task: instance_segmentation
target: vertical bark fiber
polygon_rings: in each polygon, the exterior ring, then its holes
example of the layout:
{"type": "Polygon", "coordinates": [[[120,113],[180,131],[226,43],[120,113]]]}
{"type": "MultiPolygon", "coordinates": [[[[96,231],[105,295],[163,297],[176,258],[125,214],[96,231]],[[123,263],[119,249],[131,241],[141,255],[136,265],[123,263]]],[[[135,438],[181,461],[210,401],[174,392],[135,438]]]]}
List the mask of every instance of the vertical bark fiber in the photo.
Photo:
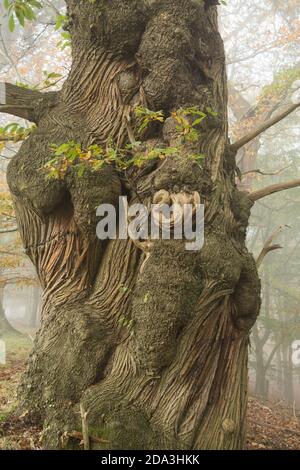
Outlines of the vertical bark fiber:
{"type": "Polygon", "coordinates": [[[254,261],[245,246],[245,235],[252,202],[235,187],[235,156],[228,151],[226,74],[223,44],[218,31],[217,9],[197,0],[130,1],[126,0],[99,0],[92,4],[82,0],[67,0],[69,20],[68,26],[72,35],[73,66],[68,79],[59,95],[45,96],[35,110],[38,121],[37,131],[25,142],[9,166],[8,181],[14,197],[21,235],[28,254],[36,266],[44,291],[44,304],[41,327],[20,388],[20,407],[44,423],[44,446],[50,448],[73,445],[66,433],[80,429],[79,403],[88,413],[90,434],[110,442],[101,446],[113,449],[234,449],[243,447],[247,396],[247,351],[249,332],[257,317],[260,301],[260,285],[254,261]],[[128,121],[133,125],[133,106],[142,104],[153,110],[163,110],[167,118],[163,126],[154,126],[143,138],[149,145],[156,141],[165,146],[176,144],[176,127],[170,112],[195,105],[204,112],[211,107],[218,117],[209,116],[200,126],[201,140],[183,145],[178,153],[139,175],[136,188],[144,201],[152,201],[154,194],[163,189],[170,198],[183,191],[187,194],[197,191],[205,205],[205,244],[200,252],[187,252],[183,241],[153,241],[144,270],[140,270],[146,254],[130,241],[114,240],[104,243],[95,238],[95,207],[104,202],[117,206],[119,194],[135,197],[123,184],[122,176],[110,165],[95,173],[86,171],[81,178],[70,168],[64,180],[47,180],[41,166],[52,158],[49,144],[75,140],[85,147],[93,143],[101,144],[111,139],[121,145],[128,141],[128,121]],[[187,156],[200,152],[207,155],[201,168],[187,156]]]}

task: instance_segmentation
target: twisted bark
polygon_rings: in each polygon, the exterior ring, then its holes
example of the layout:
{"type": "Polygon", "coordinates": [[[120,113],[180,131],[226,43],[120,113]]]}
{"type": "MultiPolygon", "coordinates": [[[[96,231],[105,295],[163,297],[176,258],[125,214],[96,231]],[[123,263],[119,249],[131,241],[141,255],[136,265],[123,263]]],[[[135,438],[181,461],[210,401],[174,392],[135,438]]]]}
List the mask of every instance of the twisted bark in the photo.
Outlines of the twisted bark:
{"type": "Polygon", "coordinates": [[[245,247],[245,235],[252,202],[235,187],[235,160],[228,147],[227,122],[227,94],[224,49],[218,30],[216,7],[190,0],[139,1],[125,0],[98,1],[93,4],[80,0],[67,0],[73,55],[72,70],[62,90],[49,102],[47,95],[38,110],[38,129],[26,140],[8,167],[8,182],[14,197],[20,233],[27,253],[35,265],[44,290],[44,304],[41,327],[19,392],[20,408],[44,423],[44,445],[51,448],[74,444],[61,438],[81,430],[79,406],[88,412],[91,447],[117,449],[171,449],[242,448],[244,443],[245,417],[247,394],[247,348],[250,328],[256,320],[260,303],[260,285],[254,260],[245,247]],[[170,113],[181,107],[195,106],[204,111],[209,107],[218,113],[217,118],[209,117],[200,126],[201,140],[184,145],[178,153],[138,177],[137,189],[144,202],[152,201],[155,193],[164,189],[170,194],[198,192],[205,203],[205,245],[199,253],[185,250],[184,240],[153,240],[146,264],[145,255],[131,240],[112,240],[104,243],[96,239],[96,206],[105,202],[117,206],[119,195],[127,195],[134,200],[135,193],[123,185],[122,175],[109,165],[94,173],[86,171],[81,178],[71,167],[63,180],[48,180],[41,168],[52,156],[49,146],[75,140],[84,148],[93,143],[101,144],[110,139],[123,146],[129,139],[127,132],[134,105],[141,103],[154,110],[163,110],[167,118],[163,126],[155,126],[142,139],[151,142],[155,139],[170,147],[176,139],[175,123],[170,113]],[[206,155],[202,168],[186,156],[200,152],[206,155]],[[132,325],[130,329],[124,325],[123,318],[132,325]]]}

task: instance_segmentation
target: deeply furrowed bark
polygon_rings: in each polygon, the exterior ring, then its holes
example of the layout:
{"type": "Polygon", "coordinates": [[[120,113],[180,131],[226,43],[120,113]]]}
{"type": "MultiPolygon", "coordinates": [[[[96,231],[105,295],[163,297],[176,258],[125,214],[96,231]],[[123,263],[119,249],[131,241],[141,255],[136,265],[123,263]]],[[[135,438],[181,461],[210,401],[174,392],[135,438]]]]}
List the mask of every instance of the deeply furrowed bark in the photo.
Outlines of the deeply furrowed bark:
{"type": "Polygon", "coordinates": [[[61,93],[45,96],[34,108],[38,129],[23,144],[18,154],[9,165],[8,182],[14,197],[20,231],[27,253],[35,265],[44,290],[42,324],[19,391],[20,408],[44,423],[44,446],[52,448],[63,446],[68,431],[80,430],[79,402],[89,413],[90,433],[109,441],[106,447],[113,449],[171,449],[242,448],[244,441],[245,413],[247,389],[247,351],[249,332],[258,315],[260,286],[254,261],[245,246],[245,234],[252,202],[235,187],[235,158],[228,145],[226,76],[223,44],[218,32],[216,8],[195,0],[132,1],[124,0],[97,1],[93,5],[83,1],[68,0],[69,25],[73,44],[73,67],[61,93]],[[181,107],[195,106],[204,111],[209,107],[218,113],[217,118],[210,117],[202,122],[200,142],[186,144],[179,154],[168,158],[138,180],[137,189],[144,201],[152,200],[155,193],[163,189],[171,193],[198,191],[205,206],[205,244],[200,252],[187,252],[183,241],[154,241],[147,261],[141,269],[145,254],[130,241],[116,240],[101,242],[96,239],[96,206],[110,202],[117,207],[119,195],[136,196],[125,187],[119,174],[109,165],[97,173],[85,172],[81,178],[71,168],[64,180],[46,179],[41,167],[52,158],[50,145],[75,140],[85,147],[93,143],[103,144],[110,139],[122,146],[128,139],[128,125],[135,104],[142,104],[153,110],[163,110],[168,118],[162,128],[154,127],[147,139],[173,146],[176,139],[175,123],[169,114],[181,107]],[[186,156],[200,152],[206,154],[201,168],[186,156]],[[123,326],[123,318],[133,321],[131,330],[123,326]]]}

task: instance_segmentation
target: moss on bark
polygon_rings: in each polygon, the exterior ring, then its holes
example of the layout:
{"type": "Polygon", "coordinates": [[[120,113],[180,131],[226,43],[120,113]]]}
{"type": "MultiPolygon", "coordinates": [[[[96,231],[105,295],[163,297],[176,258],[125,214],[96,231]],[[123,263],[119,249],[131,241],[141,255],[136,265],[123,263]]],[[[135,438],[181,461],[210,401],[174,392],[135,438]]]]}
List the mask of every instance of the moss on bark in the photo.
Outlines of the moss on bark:
{"type": "Polygon", "coordinates": [[[260,286],[254,262],[245,245],[245,234],[251,205],[246,194],[238,193],[234,180],[235,163],[228,153],[226,72],[223,46],[218,30],[216,8],[190,0],[169,0],[149,2],[135,2],[123,0],[88,2],[67,0],[70,30],[73,44],[73,67],[57,101],[51,103],[40,115],[37,131],[27,140],[9,166],[8,181],[14,197],[24,246],[36,266],[44,288],[45,302],[41,327],[20,390],[20,411],[26,409],[44,423],[44,446],[50,448],[61,447],[63,433],[81,428],[78,415],[79,401],[88,410],[91,429],[111,442],[105,446],[113,449],[128,448],[159,449],[242,448],[244,439],[247,380],[247,351],[249,331],[258,314],[260,286]],[[164,127],[154,127],[152,138],[168,146],[174,141],[174,122],[170,113],[183,106],[194,106],[204,111],[209,107],[218,113],[217,119],[207,119],[200,128],[201,138],[193,144],[185,143],[176,156],[156,164],[137,180],[137,191],[148,202],[157,191],[164,189],[172,193],[197,191],[205,205],[205,245],[199,253],[188,253],[179,241],[153,241],[149,259],[141,271],[144,255],[131,241],[114,240],[101,244],[95,237],[95,205],[105,202],[117,205],[118,195],[127,193],[134,201],[136,191],[121,184],[120,175],[110,166],[94,174],[86,173],[82,179],[71,170],[62,181],[47,180],[41,168],[51,157],[50,145],[75,140],[85,147],[94,142],[103,145],[111,137],[121,145],[128,141],[128,120],[136,103],[163,110],[167,119],[164,127]],[[192,152],[207,155],[200,168],[188,156],[192,152]],[[133,320],[131,328],[124,326],[124,318],[133,320]]]}

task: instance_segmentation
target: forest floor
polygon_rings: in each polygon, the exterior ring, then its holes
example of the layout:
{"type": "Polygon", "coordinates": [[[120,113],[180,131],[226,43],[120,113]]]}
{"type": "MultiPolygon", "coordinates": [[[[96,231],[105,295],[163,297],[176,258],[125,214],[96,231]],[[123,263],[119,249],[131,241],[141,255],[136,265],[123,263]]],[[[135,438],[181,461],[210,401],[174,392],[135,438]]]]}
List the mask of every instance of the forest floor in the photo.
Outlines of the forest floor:
{"type": "MultiPolygon", "coordinates": [[[[31,341],[29,337],[18,337],[10,336],[5,339],[7,347],[7,361],[6,365],[0,365],[0,450],[7,449],[16,449],[20,450],[40,448],[40,430],[34,426],[29,426],[24,424],[23,419],[18,419],[8,418],[10,412],[15,404],[15,396],[18,383],[25,366],[25,360],[28,355],[32,345],[31,341]]],[[[300,450],[300,420],[295,417],[295,413],[290,405],[282,401],[272,402],[263,401],[254,397],[250,397],[248,409],[247,430],[247,450],[254,450],[258,449],[267,450],[283,449],[292,450],[300,450]]]]}

